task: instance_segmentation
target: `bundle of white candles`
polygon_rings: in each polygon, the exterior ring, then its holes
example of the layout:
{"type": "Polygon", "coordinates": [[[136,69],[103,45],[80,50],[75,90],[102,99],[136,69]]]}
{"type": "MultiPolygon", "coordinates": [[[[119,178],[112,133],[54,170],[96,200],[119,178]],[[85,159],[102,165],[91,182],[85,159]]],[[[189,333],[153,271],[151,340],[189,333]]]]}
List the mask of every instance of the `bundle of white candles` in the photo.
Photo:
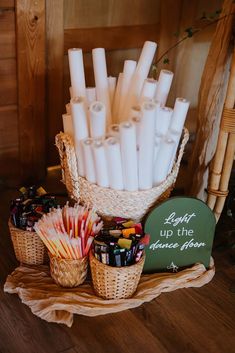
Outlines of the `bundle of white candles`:
{"type": "Polygon", "coordinates": [[[68,203],[62,208],[52,209],[50,213],[46,214],[36,223],[34,227],[37,233],[51,254],[59,258],[68,259],[79,259],[87,256],[95,235],[99,233],[103,225],[103,223],[95,212],[91,209],[77,204],[73,207],[69,207],[68,203]]]}
{"type": "Polygon", "coordinates": [[[68,53],[71,82],[70,93],[71,97],[70,104],[65,105],[67,113],[63,115],[64,132],[68,134],[73,138],[76,152],[79,175],[86,178],[89,182],[114,189],[132,191],[149,189],[162,183],[167,177],[172,169],[190,102],[183,98],[177,98],[173,109],[166,106],[167,100],[173,77],[173,72],[166,70],[161,70],[158,80],[148,77],[149,71],[156,52],[157,44],[148,40],[144,45],[138,62],[129,59],[124,62],[123,72],[119,74],[118,79],[107,75],[105,52],[103,48],[97,48],[92,50],[95,83],[95,87],[86,87],[85,80],[82,49],[69,49],[68,53]]]}

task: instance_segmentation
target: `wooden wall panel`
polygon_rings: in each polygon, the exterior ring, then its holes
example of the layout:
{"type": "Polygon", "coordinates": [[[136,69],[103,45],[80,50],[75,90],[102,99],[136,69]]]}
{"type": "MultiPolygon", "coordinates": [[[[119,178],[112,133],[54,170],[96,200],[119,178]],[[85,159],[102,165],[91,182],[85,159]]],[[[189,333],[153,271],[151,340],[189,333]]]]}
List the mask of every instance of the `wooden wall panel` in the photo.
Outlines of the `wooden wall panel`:
{"type": "Polygon", "coordinates": [[[6,106],[0,107],[0,182],[6,185],[15,187],[19,182],[18,175],[19,177],[19,153],[18,130],[18,114],[16,105],[10,105],[6,106]]]}
{"type": "Polygon", "coordinates": [[[120,27],[109,27],[78,29],[69,29],[65,30],[65,43],[64,50],[66,55],[69,48],[78,47],[83,49],[83,52],[90,52],[95,47],[101,47],[106,49],[106,51],[122,49],[124,50],[126,49],[141,48],[146,40],[159,41],[159,24],[151,24],[149,25],[119,26],[120,27]]]}
{"type": "Polygon", "coordinates": [[[16,182],[16,176],[18,176],[18,170],[19,166],[18,162],[19,154],[18,127],[17,96],[16,58],[15,39],[15,18],[14,1],[8,0],[0,0],[0,181],[9,185],[16,182]]]}
{"type": "Polygon", "coordinates": [[[0,0],[0,8],[8,8],[6,9],[14,8],[15,4],[15,0],[0,0]]]}
{"type": "MultiPolygon", "coordinates": [[[[160,59],[165,52],[172,46],[176,43],[177,39],[175,35],[179,30],[182,6],[182,0],[166,0],[161,2],[160,23],[160,29],[158,45],[157,54],[157,59],[160,59]]],[[[175,57],[174,52],[171,52],[166,55],[166,57],[169,61],[169,64],[164,64],[162,59],[158,65],[158,73],[162,68],[174,71],[175,63],[175,57]]]]}
{"type": "Polygon", "coordinates": [[[21,176],[23,181],[28,181],[32,179],[35,182],[45,175],[45,88],[45,50],[46,46],[45,39],[45,0],[32,1],[28,0],[16,1],[17,35],[17,54],[18,88],[19,120],[19,144],[20,154],[21,176]]]}
{"type": "Polygon", "coordinates": [[[59,159],[57,150],[55,146],[55,135],[62,130],[62,119],[61,115],[64,109],[63,105],[64,81],[63,75],[64,59],[64,36],[63,15],[64,17],[63,8],[64,0],[51,0],[46,2],[46,22],[47,44],[47,118],[48,116],[46,129],[47,133],[47,165],[59,164],[59,159]]]}
{"type": "Polygon", "coordinates": [[[18,123],[17,106],[15,105],[10,105],[12,106],[8,106],[0,107],[0,137],[1,135],[0,142],[0,160],[4,158],[13,157],[18,157],[18,123]]]}
{"type": "MultiPolygon", "coordinates": [[[[173,52],[176,58],[175,74],[173,84],[173,88],[171,92],[171,104],[177,96],[183,96],[190,100],[190,112],[188,116],[187,123],[192,127],[191,132],[195,132],[196,123],[192,120],[196,117],[195,114],[191,114],[191,110],[194,111],[197,106],[198,100],[198,93],[202,72],[208,52],[212,36],[216,25],[214,24],[193,37],[186,40],[177,47],[173,52]]],[[[194,26],[195,27],[200,28],[206,24],[199,20],[205,10],[207,14],[213,13],[220,8],[218,1],[205,2],[193,0],[190,3],[186,0],[184,0],[182,4],[181,18],[179,32],[182,37],[186,28],[194,26]]],[[[221,0],[220,5],[222,4],[222,0],[221,0]]]]}
{"type": "Polygon", "coordinates": [[[130,25],[153,24],[158,23],[160,18],[160,0],[100,0],[96,1],[92,0],[66,0],[64,10],[64,23],[65,29],[72,28],[82,28],[112,26],[126,26],[130,25]]]}
{"type": "Polygon", "coordinates": [[[14,59],[0,59],[0,106],[13,104],[17,104],[17,91],[16,72],[16,60],[14,59]]]}
{"type": "MultiPolygon", "coordinates": [[[[3,8],[0,12],[0,58],[10,58],[15,57],[15,16],[14,9],[9,9],[5,10],[3,8]]],[[[1,10],[1,5],[0,8],[1,10]]]]}

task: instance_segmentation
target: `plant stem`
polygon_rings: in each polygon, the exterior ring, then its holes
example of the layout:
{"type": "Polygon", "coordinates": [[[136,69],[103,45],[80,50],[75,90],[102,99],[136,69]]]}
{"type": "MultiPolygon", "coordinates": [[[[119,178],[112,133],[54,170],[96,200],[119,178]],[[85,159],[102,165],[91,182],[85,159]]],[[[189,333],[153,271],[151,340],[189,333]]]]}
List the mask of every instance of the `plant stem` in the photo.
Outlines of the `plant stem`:
{"type": "MultiPolygon", "coordinates": [[[[155,63],[156,66],[171,50],[172,50],[184,41],[189,38],[192,38],[188,35],[186,35],[173,45],[165,51],[155,63]]],[[[198,33],[202,31],[208,27],[214,24],[215,23],[217,23],[227,17],[235,14],[235,12],[233,12],[228,14],[227,14],[207,24],[203,27],[198,29],[195,29],[192,36],[193,36],[198,33]]]]}

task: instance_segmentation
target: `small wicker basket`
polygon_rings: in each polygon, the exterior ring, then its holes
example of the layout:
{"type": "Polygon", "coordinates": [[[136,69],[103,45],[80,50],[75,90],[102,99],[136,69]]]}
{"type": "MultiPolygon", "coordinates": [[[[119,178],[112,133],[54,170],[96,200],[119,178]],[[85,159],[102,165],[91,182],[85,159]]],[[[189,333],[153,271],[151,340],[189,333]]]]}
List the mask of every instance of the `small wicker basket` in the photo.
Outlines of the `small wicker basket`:
{"type": "Polygon", "coordinates": [[[70,259],[63,259],[55,257],[49,254],[50,260],[50,270],[51,276],[57,284],[61,286],[70,288],[78,286],[84,282],[86,278],[87,274],[88,264],[88,256],[76,260],[70,259]]]}
{"type": "Polygon", "coordinates": [[[39,237],[36,232],[31,232],[22,230],[17,228],[13,226],[12,222],[10,220],[8,222],[11,238],[13,244],[15,255],[18,261],[25,264],[34,265],[40,265],[48,261],[48,257],[47,250],[45,246],[39,237]]]}
{"type": "Polygon", "coordinates": [[[96,184],[91,183],[84,178],[78,175],[76,155],[73,142],[70,136],[64,133],[56,134],[56,145],[59,152],[62,171],[62,180],[66,186],[68,192],[71,198],[93,206],[102,217],[110,217],[117,216],[132,219],[140,222],[142,219],[149,210],[159,202],[168,198],[174,186],[178,173],[185,146],[189,137],[189,131],[185,128],[184,129],[183,135],[177,158],[172,170],[165,181],[160,185],[147,190],[137,191],[132,192],[123,190],[124,191],[119,191],[108,188],[101,187],[96,184]]]}
{"type": "Polygon", "coordinates": [[[132,296],[136,290],[138,285],[143,268],[145,259],[145,255],[143,255],[140,261],[134,265],[122,267],[114,267],[104,264],[100,262],[96,259],[91,250],[89,256],[91,272],[92,280],[94,289],[97,295],[105,299],[121,299],[128,298],[132,296]]]}

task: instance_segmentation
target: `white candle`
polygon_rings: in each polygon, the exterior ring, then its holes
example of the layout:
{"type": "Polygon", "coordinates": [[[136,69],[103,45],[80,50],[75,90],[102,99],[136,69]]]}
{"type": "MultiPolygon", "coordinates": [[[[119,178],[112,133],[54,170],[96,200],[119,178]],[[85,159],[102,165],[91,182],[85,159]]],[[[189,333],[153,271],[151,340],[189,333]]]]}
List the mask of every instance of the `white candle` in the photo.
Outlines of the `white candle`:
{"type": "Polygon", "coordinates": [[[152,100],[155,96],[155,94],[157,86],[157,81],[151,78],[147,78],[144,82],[140,97],[140,101],[142,102],[148,100],[152,100]]]}
{"type": "Polygon", "coordinates": [[[105,55],[105,50],[102,48],[96,48],[92,50],[92,55],[94,71],[95,82],[97,99],[98,100],[104,103],[106,108],[107,119],[106,121],[108,126],[112,123],[111,110],[110,100],[109,89],[107,74],[106,60],[105,55]]]}
{"type": "Polygon", "coordinates": [[[141,117],[139,116],[133,116],[130,120],[133,124],[135,126],[136,136],[136,143],[137,151],[139,151],[140,139],[141,123],[141,117]]]}
{"type": "Polygon", "coordinates": [[[71,100],[70,104],[74,130],[74,134],[75,140],[81,140],[88,137],[88,129],[86,115],[84,98],[80,97],[76,97],[71,100]]]}
{"type": "Polygon", "coordinates": [[[82,140],[88,137],[88,128],[85,109],[84,98],[80,97],[76,97],[71,100],[70,104],[73,123],[74,133],[74,139],[77,159],[79,175],[84,176],[85,176],[85,172],[83,155],[83,151],[81,143],[81,139],[82,140]]]}
{"type": "Polygon", "coordinates": [[[96,180],[98,185],[104,187],[109,187],[108,169],[107,165],[107,161],[105,153],[104,143],[100,140],[96,140],[93,142],[93,146],[94,160],[95,168],[96,180]]]}
{"type": "Polygon", "coordinates": [[[90,127],[91,137],[96,138],[97,138],[101,137],[105,135],[106,125],[106,111],[105,106],[102,102],[94,101],[90,106],[90,127]]]}
{"type": "Polygon", "coordinates": [[[137,98],[139,98],[144,82],[144,81],[148,76],[149,71],[157,48],[157,44],[155,42],[147,41],[144,44],[135,72],[137,81],[135,81],[135,93],[137,96],[137,98]]]}
{"type": "Polygon", "coordinates": [[[136,61],[132,60],[125,60],[124,64],[122,81],[120,93],[120,98],[119,105],[120,105],[118,113],[118,121],[123,121],[127,119],[129,118],[125,115],[124,107],[125,109],[125,104],[130,87],[131,83],[136,67],[136,61]]]}
{"type": "Polygon", "coordinates": [[[92,105],[90,104],[97,100],[96,97],[96,91],[95,87],[87,87],[86,90],[86,94],[87,102],[88,106],[92,105]]]}
{"type": "Polygon", "coordinates": [[[124,186],[123,185],[123,175],[122,168],[121,155],[120,144],[118,139],[114,137],[109,137],[105,142],[106,153],[108,169],[109,177],[109,183],[111,188],[117,190],[123,190],[124,186]]]}
{"type": "Polygon", "coordinates": [[[166,135],[170,125],[173,111],[171,108],[165,107],[159,107],[159,103],[158,103],[156,111],[155,120],[156,118],[155,127],[155,132],[160,135],[166,135]]]}
{"type": "Polygon", "coordinates": [[[64,114],[62,115],[63,123],[63,127],[64,133],[68,134],[69,135],[73,138],[73,125],[72,116],[69,114],[64,114]]]}
{"type": "Polygon", "coordinates": [[[175,143],[172,139],[166,138],[164,138],[161,143],[157,156],[154,166],[154,174],[153,172],[154,178],[154,186],[156,186],[160,184],[166,179],[169,172],[170,163],[171,163],[175,148],[175,143]]]}
{"type": "Polygon", "coordinates": [[[174,106],[173,113],[170,126],[170,129],[177,132],[181,134],[185,121],[189,107],[189,101],[183,98],[177,98],[174,106]]]}
{"type": "Polygon", "coordinates": [[[85,175],[87,180],[92,183],[96,183],[95,167],[94,163],[93,152],[92,143],[93,145],[93,139],[89,138],[82,140],[84,156],[85,171],[85,175]]]}
{"type": "Polygon", "coordinates": [[[131,107],[130,115],[131,119],[133,117],[137,117],[141,118],[141,109],[140,105],[136,105],[136,106],[131,107]]]}
{"type": "Polygon", "coordinates": [[[163,135],[159,135],[155,133],[154,144],[154,165],[157,157],[157,156],[161,143],[161,142],[164,137],[163,135]]]}
{"type": "Polygon", "coordinates": [[[121,153],[122,161],[123,175],[124,189],[130,191],[134,191],[138,190],[138,169],[137,158],[136,143],[136,139],[135,128],[133,124],[129,122],[122,122],[120,125],[120,137],[121,153]]]}
{"type": "Polygon", "coordinates": [[[123,74],[124,73],[120,73],[118,77],[118,79],[115,92],[113,101],[112,112],[113,122],[118,123],[119,121],[118,117],[120,105],[120,95],[122,86],[123,74]]]}
{"type": "Polygon", "coordinates": [[[73,86],[69,87],[70,99],[74,98],[76,96],[74,96],[72,87],[73,86]]]}
{"type": "Polygon", "coordinates": [[[151,188],[153,183],[153,162],[154,154],[155,122],[156,104],[152,102],[144,102],[141,107],[142,112],[142,116],[140,124],[140,131],[139,154],[138,172],[139,180],[139,189],[143,190],[151,188]]]}
{"type": "Polygon", "coordinates": [[[114,96],[116,87],[116,81],[117,81],[116,77],[109,76],[108,79],[109,92],[110,98],[110,104],[112,108],[113,100],[114,96]]]}
{"type": "Polygon", "coordinates": [[[157,86],[155,98],[162,106],[165,106],[168,96],[172,82],[174,73],[168,70],[161,70],[160,73],[157,86]]]}
{"type": "Polygon", "coordinates": [[[129,116],[129,114],[131,107],[137,104],[140,97],[140,95],[144,82],[144,81],[148,76],[149,71],[156,51],[157,45],[155,42],[147,41],[144,44],[135,72],[132,79],[127,99],[126,99],[124,111],[125,111],[126,116],[129,116]]]}
{"type": "Polygon", "coordinates": [[[68,53],[69,65],[71,82],[73,99],[74,98],[79,96],[86,97],[86,89],[85,78],[83,60],[83,56],[82,49],[77,48],[73,48],[68,50],[68,53]]]}
{"type": "Polygon", "coordinates": [[[180,140],[181,136],[181,131],[180,133],[171,129],[169,129],[167,134],[167,138],[173,140],[175,144],[175,147],[172,158],[171,163],[170,162],[168,173],[172,172],[171,171],[175,160],[176,154],[180,140]]]}

